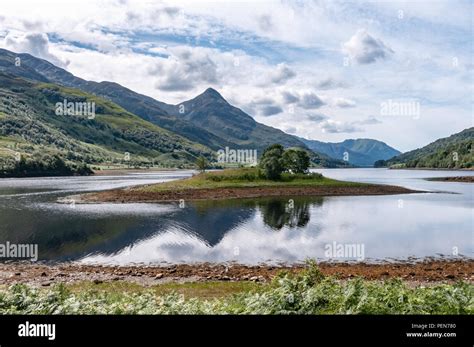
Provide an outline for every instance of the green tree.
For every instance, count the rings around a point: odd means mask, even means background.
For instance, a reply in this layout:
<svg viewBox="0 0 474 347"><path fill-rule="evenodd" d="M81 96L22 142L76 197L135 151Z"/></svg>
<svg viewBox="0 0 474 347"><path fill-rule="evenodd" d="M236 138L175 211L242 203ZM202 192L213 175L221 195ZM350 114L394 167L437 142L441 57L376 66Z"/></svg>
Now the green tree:
<svg viewBox="0 0 474 347"><path fill-rule="evenodd" d="M273 144L264 150L261 158L260 165L264 171L267 179L276 180L280 178L281 174L284 170L284 165L282 155L283 157L284 150L283 146L279 144Z"/></svg>
<svg viewBox="0 0 474 347"><path fill-rule="evenodd" d="M294 173L304 173L308 170L310 163L310 159L306 151L300 150L290 149L285 151L282 158L285 169Z"/></svg>
<svg viewBox="0 0 474 347"><path fill-rule="evenodd" d="M208 162L206 158L202 156L200 156L196 161L196 165L199 171L201 172L205 172L205 171L208 167Z"/></svg>

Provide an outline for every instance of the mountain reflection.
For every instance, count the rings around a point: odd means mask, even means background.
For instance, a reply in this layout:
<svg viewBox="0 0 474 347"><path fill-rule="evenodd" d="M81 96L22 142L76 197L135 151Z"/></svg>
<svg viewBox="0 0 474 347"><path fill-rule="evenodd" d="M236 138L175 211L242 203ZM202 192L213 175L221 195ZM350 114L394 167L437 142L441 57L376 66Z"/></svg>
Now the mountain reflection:
<svg viewBox="0 0 474 347"><path fill-rule="evenodd" d="M285 227L290 228L298 228L307 226L310 220L310 206L321 206L324 198L297 198L293 199L273 198L262 198L260 199L231 199L227 200L190 202L182 209L176 203L164 204L126 204L78 205L73 209L65 205L51 204L38 205L38 209L34 208L25 210L21 219L17 219L17 210L13 208L4 209L0 219L3 226L0 230L0 239L20 243L34 243L39 245L41 260L63 261L76 260L92 254L112 255L159 235L179 232L195 237L208 247L213 247L220 243L227 233L242 226L247 229L253 222L260 219L272 230L280 230Z"/></svg>

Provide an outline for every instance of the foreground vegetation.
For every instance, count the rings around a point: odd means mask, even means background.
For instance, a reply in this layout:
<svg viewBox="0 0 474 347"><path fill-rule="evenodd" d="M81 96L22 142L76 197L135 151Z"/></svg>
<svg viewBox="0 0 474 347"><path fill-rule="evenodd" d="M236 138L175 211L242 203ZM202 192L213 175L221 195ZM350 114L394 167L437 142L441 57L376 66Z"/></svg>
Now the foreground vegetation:
<svg viewBox="0 0 474 347"><path fill-rule="evenodd" d="M58 285L51 289L41 289L19 284L0 290L0 313L5 314L474 314L473 285L465 282L428 286L409 287L399 279L393 279L385 282L369 281L359 278L346 281L339 281L332 277L324 277L316 266L312 265L305 271L297 274L282 273L269 284L258 284L245 282L169 284L159 285L146 289L137 285L127 284L106 284Z"/></svg>

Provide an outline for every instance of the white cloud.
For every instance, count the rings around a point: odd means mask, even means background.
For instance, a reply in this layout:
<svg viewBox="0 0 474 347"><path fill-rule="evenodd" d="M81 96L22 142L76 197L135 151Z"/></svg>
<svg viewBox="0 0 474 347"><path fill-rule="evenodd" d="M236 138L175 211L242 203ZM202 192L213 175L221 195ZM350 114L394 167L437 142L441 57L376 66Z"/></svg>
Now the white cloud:
<svg viewBox="0 0 474 347"><path fill-rule="evenodd" d="M290 79L296 76L296 73L284 63L279 63L281 64L278 64L275 70L270 73L270 79L272 83L277 84L282 84L286 82Z"/></svg>
<svg viewBox="0 0 474 347"><path fill-rule="evenodd" d="M320 113L308 113L307 115L306 113L306 118L311 121L314 122L318 123L328 119L329 118L325 115Z"/></svg>
<svg viewBox="0 0 474 347"><path fill-rule="evenodd" d="M334 133L347 133L362 132L363 130L352 123L343 122L329 119L324 121L320 124L320 127L323 132Z"/></svg>
<svg viewBox="0 0 474 347"><path fill-rule="evenodd" d="M352 100L344 98L335 98L333 102L335 106L337 106L342 108L346 108L355 107L356 105L356 103Z"/></svg>
<svg viewBox="0 0 474 347"><path fill-rule="evenodd" d="M266 97L255 98L247 105L247 109L252 113L265 117L272 116L279 114L283 112L283 108L280 106L276 100L268 96L264 96Z"/></svg>
<svg viewBox="0 0 474 347"><path fill-rule="evenodd" d="M259 114L263 116L272 116L283 112L283 110L280 106L276 105L265 105L259 108Z"/></svg>
<svg viewBox="0 0 474 347"><path fill-rule="evenodd" d="M167 59L158 58L154 67L150 68L150 75L156 78L155 87L160 90L167 91L185 91L193 89L198 85L204 84L215 85L221 80L218 75L218 66L207 50L192 48L179 47L169 51L170 55Z"/></svg>
<svg viewBox="0 0 474 347"><path fill-rule="evenodd" d="M346 82L338 80L332 77L328 77L319 81L317 84L318 89L324 89L322 90L341 88L345 88L349 85Z"/></svg>
<svg viewBox="0 0 474 347"><path fill-rule="evenodd" d="M28 33L20 36L16 36L12 34L8 34L4 39L3 47L4 47L17 53L28 53L34 56L47 60L56 65L62 67L66 67L69 63L60 59L54 55L50 51L48 35L41 33Z"/></svg>
<svg viewBox="0 0 474 347"><path fill-rule="evenodd" d="M384 59L394 52L391 48L387 47L380 39L376 39L365 30L360 28L356 33L356 34L351 37L350 40L343 44L343 51L348 54L351 58L355 60L360 64L369 64L374 62L379 59Z"/></svg>
<svg viewBox="0 0 474 347"><path fill-rule="evenodd" d="M358 121L353 122L353 124L364 125L371 125L380 124L382 123L380 120L373 116L370 116L365 119Z"/></svg>
<svg viewBox="0 0 474 347"><path fill-rule="evenodd" d="M284 103L289 104L295 103L295 102L299 101L299 96L289 91L283 91L281 92L281 96L282 98Z"/></svg>
<svg viewBox="0 0 474 347"><path fill-rule="evenodd" d="M299 100L298 105L301 107L305 109L315 109L319 108L325 104L325 102L317 95L313 92L307 92L303 93Z"/></svg>

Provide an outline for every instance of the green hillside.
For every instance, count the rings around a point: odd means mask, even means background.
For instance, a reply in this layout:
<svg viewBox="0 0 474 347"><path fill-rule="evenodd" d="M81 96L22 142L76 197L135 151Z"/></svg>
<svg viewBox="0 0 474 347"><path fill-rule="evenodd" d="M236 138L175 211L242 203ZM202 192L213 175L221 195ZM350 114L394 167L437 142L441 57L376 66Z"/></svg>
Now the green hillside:
<svg viewBox="0 0 474 347"><path fill-rule="evenodd" d="M19 154L27 158L47 154L58 155L68 161L92 164L115 163L131 166L138 165L185 166L192 164L198 156L202 155L210 158L212 154L211 150L202 145L194 143L178 135L172 133L128 112L112 102L78 90L47 83L33 83L8 74L0 73L0 163L4 168L13 165ZM56 115L56 103L65 101L70 102L84 102L95 103L95 116L79 115Z"/></svg>
<svg viewBox="0 0 474 347"><path fill-rule="evenodd" d="M448 137L440 139L426 146L394 157L386 161L378 161L374 166L390 166L400 168L437 168L464 169L473 168L474 161L473 157L474 137L474 126Z"/></svg>
<svg viewBox="0 0 474 347"><path fill-rule="evenodd" d="M274 143L280 143L286 147L296 146L305 147L305 145L295 137L280 130L259 123L241 110L227 103L223 97L215 90L209 89L192 100L185 101L177 105L170 105L133 91L116 83L105 81L100 83L79 78L45 60L34 57L28 54L17 54L0 48L0 70L35 81L48 81L59 85L78 89L112 101L126 110L156 125L209 148L216 150L227 147L256 149L260 152L265 148ZM15 66L15 57L21 57L21 66ZM184 105L184 114L178 109Z"/></svg>

